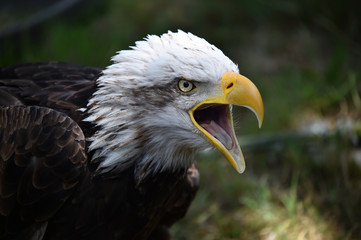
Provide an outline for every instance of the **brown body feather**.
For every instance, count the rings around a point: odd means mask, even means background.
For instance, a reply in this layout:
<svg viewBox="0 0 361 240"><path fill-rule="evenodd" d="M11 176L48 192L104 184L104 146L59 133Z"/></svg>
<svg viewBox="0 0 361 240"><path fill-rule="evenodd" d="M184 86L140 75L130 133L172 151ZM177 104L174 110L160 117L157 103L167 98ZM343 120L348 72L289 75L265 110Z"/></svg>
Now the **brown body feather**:
<svg viewBox="0 0 361 240"><path fill-rule="evenodd" d="M93 171L95 167L90 164L91 153L87 152L88 144L85 139L93 135L96 128L89 123L82 121L86 115L77 109L85 107L96 88L95 80L102 72L98 69L65 63L52 62L46 63L23 64L0 69L0 239L169 239L168 227L184 216L198 188L198 170L194 165L189 169L181 169L177 172L164 172L148 178L136 185L134 178L134 166L115 177L94 176Z"/></svg>

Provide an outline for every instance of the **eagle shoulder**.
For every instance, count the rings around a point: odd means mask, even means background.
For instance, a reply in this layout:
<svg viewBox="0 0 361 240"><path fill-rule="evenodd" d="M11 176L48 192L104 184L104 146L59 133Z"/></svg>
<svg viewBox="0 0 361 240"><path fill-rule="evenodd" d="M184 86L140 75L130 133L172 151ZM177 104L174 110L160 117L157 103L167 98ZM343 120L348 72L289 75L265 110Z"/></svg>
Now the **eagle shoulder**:
<svg viewBox="0 0 361 240"><path fill-rule="evenodd" d="M95 80L101 75L101 70L94 67L83 66L71 63L59 62L40 62L36 63L24 63L0 68L0 105L6 106L19 105L34 105L48 107L66 113L80 125L83 117L77 109L86 107L89 99L95 91L96 85Z"/></svg>

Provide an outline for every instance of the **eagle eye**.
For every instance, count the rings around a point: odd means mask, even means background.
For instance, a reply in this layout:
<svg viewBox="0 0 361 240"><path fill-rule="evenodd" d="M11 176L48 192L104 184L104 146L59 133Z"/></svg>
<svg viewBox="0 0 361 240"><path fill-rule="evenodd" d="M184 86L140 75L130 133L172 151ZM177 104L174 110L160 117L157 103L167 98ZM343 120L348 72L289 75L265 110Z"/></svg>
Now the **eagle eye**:
<svg viewBox="0 0 361 240"><path fill-rule="evenodd" d="M194 83L190 81L184 79L180 79L177 84L178 90L183 93L188 93L195 89L196 87Z"/></svg>

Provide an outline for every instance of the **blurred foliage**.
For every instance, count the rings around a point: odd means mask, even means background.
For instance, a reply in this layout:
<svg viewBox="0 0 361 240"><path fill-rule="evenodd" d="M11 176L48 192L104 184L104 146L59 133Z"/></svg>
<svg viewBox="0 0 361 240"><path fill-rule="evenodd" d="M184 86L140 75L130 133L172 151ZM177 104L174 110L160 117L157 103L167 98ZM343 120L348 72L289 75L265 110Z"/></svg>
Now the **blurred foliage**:
<svg viewBox="0 0 361 240"><path fill-rule="evenodd" d="M335 135L331 138L285 142L266 149L244 151L248 168L240 177L217 152L198 156L201 175L201 188L186 218L172 228L176 239L357 239L361 238L361 213L358 205L361 201L361 153L360 148L361 120L361 68L361 1L347 0L312 1L308 0L226 0L222 1L210 0L122 0L92 1L83 2L69 12L26 31L0 39L0 66L21 62L58 60L102 67L107 66L115 52L126 48L149 34L161 34L167 31L181 29L203 37L221 49L239 65L240 72L254 81L261 91L265 105L265 120L261 130L257 129L256 119L245 109L236 109L235 120L240 134L288 131L304 127L307 121L321 119L333 126L341 119L348 119L354 124L350 135ZM0 10L0 25L6 17L6 12Z"/></svg>

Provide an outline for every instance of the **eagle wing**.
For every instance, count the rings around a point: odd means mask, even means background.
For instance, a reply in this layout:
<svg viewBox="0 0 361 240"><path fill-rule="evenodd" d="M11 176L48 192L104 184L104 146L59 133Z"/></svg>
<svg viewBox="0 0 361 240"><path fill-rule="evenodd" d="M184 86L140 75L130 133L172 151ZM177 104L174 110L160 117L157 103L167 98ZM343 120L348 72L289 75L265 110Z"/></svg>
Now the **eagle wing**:
<svg viewBox="0 0 361 240"><path fill-rule="evenodd" d="M28 107L22 106L0 107L0 203L1 227L9 229L2 229L1 234L18 233L19 229L30 231L38 228L34 226L49 219L62 205L70 195L86 170L86 164L85 141L83 133L79 126L69 117L62 113L48 108L33 106Z"/></svg>
<svg viewBox="0 0 361 240"><path fill-rule="evenodd" d="M41 237L46 228L46 221L59 209L71 194L86 171L85 136L79 125L84 124L81 120L83 116L78 109L86 106L87 100L94 91L96 78L100 73L100 69L66 63L50 62L48 63L29 63L0 68L0 209L0 238L11 238L12 234L28 239L35 236Z"/></svg>

